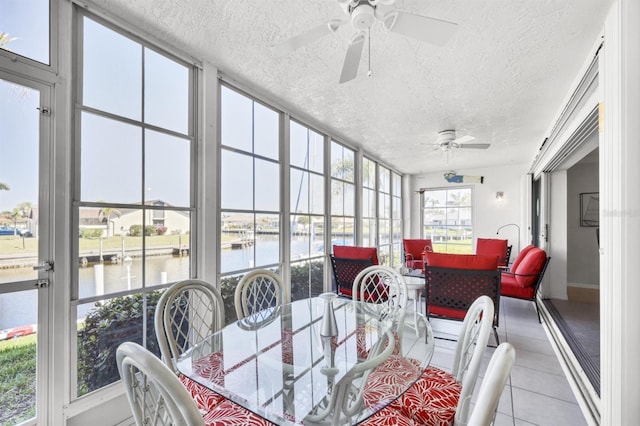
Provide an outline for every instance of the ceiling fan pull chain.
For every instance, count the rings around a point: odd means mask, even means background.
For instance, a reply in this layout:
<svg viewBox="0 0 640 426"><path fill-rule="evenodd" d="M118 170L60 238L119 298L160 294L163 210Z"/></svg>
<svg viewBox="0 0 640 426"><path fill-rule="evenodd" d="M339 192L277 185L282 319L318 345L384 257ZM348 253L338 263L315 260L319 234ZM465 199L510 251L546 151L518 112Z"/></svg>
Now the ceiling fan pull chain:
<svg viewBox="0 0 640 426"><path fill-rule="evenodd" d="M368 71L367 76L370 77L372 76L371 65L371 40L370 27L368 30L368 67L369 67Z"/></svg>

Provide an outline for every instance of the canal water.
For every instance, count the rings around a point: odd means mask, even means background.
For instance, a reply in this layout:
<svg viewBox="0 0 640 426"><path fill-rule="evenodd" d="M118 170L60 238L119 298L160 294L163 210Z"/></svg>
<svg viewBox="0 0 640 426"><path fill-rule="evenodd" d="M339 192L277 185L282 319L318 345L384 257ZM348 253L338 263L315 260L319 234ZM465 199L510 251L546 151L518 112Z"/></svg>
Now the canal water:
<svg viewBox="0 0 640 426"><path fill-rule="evenodd" d="M115 263L106 260L103 265L90 265L79 268L79 298L84 299L99 295L112 293L142 287L142 265L140 259L134 257L128 269L125 262ZM251 268L254 262L254 249L256 254L256 264L261 265L274 264L278 262L280 244L276 236L258 236L255 246L249 246L237 249L226 249L222 251L221 260L222 273ZM36 323L37 313L37 290L13 293L0 295L0 330ZM145 281L149 286L189 278L190 260L188 256L161 255L147 257ZM292 241L292 259L308 256L308 240L302 236ZM2 271L3 275L10 272L11 280L17 280L33 279L33 271L29 268L16 268ZM94 303L88 303L78 307L78 317L81 318L94 307ZM53 285L65 285L57 282Z"/></svg>

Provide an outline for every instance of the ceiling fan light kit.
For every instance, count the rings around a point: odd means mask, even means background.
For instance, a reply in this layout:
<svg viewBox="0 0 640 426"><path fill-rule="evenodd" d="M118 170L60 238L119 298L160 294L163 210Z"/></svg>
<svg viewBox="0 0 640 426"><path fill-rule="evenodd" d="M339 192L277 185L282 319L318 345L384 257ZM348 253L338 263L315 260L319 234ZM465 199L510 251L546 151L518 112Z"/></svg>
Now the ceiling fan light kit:
<svg viewBox="0 0 640 426"><path fill-rule="evenodd" d="M357 7L351 12L351 22L353 26L356 30L364 30L369 29L376 19L374 15L374 8L369 4L362 4Z"/></svg>
<svg viewBox="0 0 640 426"><path fill-rule="evenodd" d="M438 133L437 137L437 141L433 146L435 150L439 150L446 152L462 149L486 149L490 147L490 144L486 143L466 143L476 139L473 136L467 135L456 138L456 134L455 130L443 130Z"/></svg>
<svg viewBox="0 0 640 426"><path fill-rule="evenodd" d="M357 76L364 43L365 31L370 29L376 22L380 22L385 30L440 46L450 39L457 27L456 23L395 10L389 11L377 8L380 6L391 6L395 0L336 0L343 10L349 17L349 21L332 20L323 25L316 27L282 42L275 46L276 54L285 54L311 43L328 34L335 33L342 26L350 22L356 33L351 39L345 57L339 83L344 83L353 79ZM372 76L369 68L367 75Z"/></svg>

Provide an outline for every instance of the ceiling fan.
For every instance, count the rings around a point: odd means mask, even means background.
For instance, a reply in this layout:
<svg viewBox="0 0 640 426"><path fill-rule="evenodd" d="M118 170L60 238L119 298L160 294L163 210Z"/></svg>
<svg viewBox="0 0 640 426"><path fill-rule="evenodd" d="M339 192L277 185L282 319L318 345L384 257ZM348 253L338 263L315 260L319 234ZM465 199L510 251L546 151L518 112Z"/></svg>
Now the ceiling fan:
<svg viewBox="0 0 640 426"><path fill-rule="evenodd" d="M473 136L467 135L456 138L455 130L444 130L439 132L438 131L437 142L433 146L435 150L440 150L444 152L447 152L460 149L486 149L490 147L490 144L486 143L466 143L476 139Z"/></svg>
<svg viewBox="0 0 640 426"><path fill-rule="evenodd" d="M441 46L445 44L456 30L457 24L442 20L395 10L389 10L386 6L391 6L395 0L336 0L350 19L345 20L334 19L275 45L275 49L278 54L285 54L295 50L337 30L344 25L350 23L354 30L356 30L349 43L341 73L339 83L344 83L355 78L357 74L367 31L378 21L387 30L422 41Z"/></svg>

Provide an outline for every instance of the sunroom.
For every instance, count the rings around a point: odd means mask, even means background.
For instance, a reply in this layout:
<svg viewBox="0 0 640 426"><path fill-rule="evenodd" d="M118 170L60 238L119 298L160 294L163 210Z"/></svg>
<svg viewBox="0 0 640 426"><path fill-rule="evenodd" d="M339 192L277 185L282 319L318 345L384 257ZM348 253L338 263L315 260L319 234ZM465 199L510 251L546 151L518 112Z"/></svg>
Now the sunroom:
<svg viewBox="0 0 640 426"><path fill-rule="evenodd" d="M502 338L524 339L517 377L512 378L510 403L499 410L500 422L553 424L542 408L558 403L574 424L627 424L637 417L637 336L627 324L636 324L638 291L631 278L637 273L638 197L630 183L637 179L638 85L640 6L631 0L576 1L526 5L509 2L373 1L372 6L448 21L455 27L439 46L373 24L360 41L362 50L349 79L339 80L355 24L344 22L305 45L282 54L278 44L334 18L346 19L358 2L218 1L184 5L168 1L110 1L40 0L26 3L10 1L0 4L0 153L0 227L15 231L0 236L0 343L2 388L0 424L94 425L134 424L113 359L118 343L133 339L154 351L153 309L162 291L178 281L195 277L215 284L224 296L227 323L235 320L233 293L241 277L257 268L276 271L284 278L287 301L302 300L332 290L331 252L333 244L375 247L382 264L397 268L403 263L403 238L432 238L436 252L473 253L478 238L505 238L512 247L511 261L529 243L545 249L552 259L538 296L543 318L539 325L533 304L504 299ZM589 344L571 325L576 311L582 320L589 311ZM543 390L560 382L566 392L548 395ZM552 372L539 366L553 362Z"/></svg>

